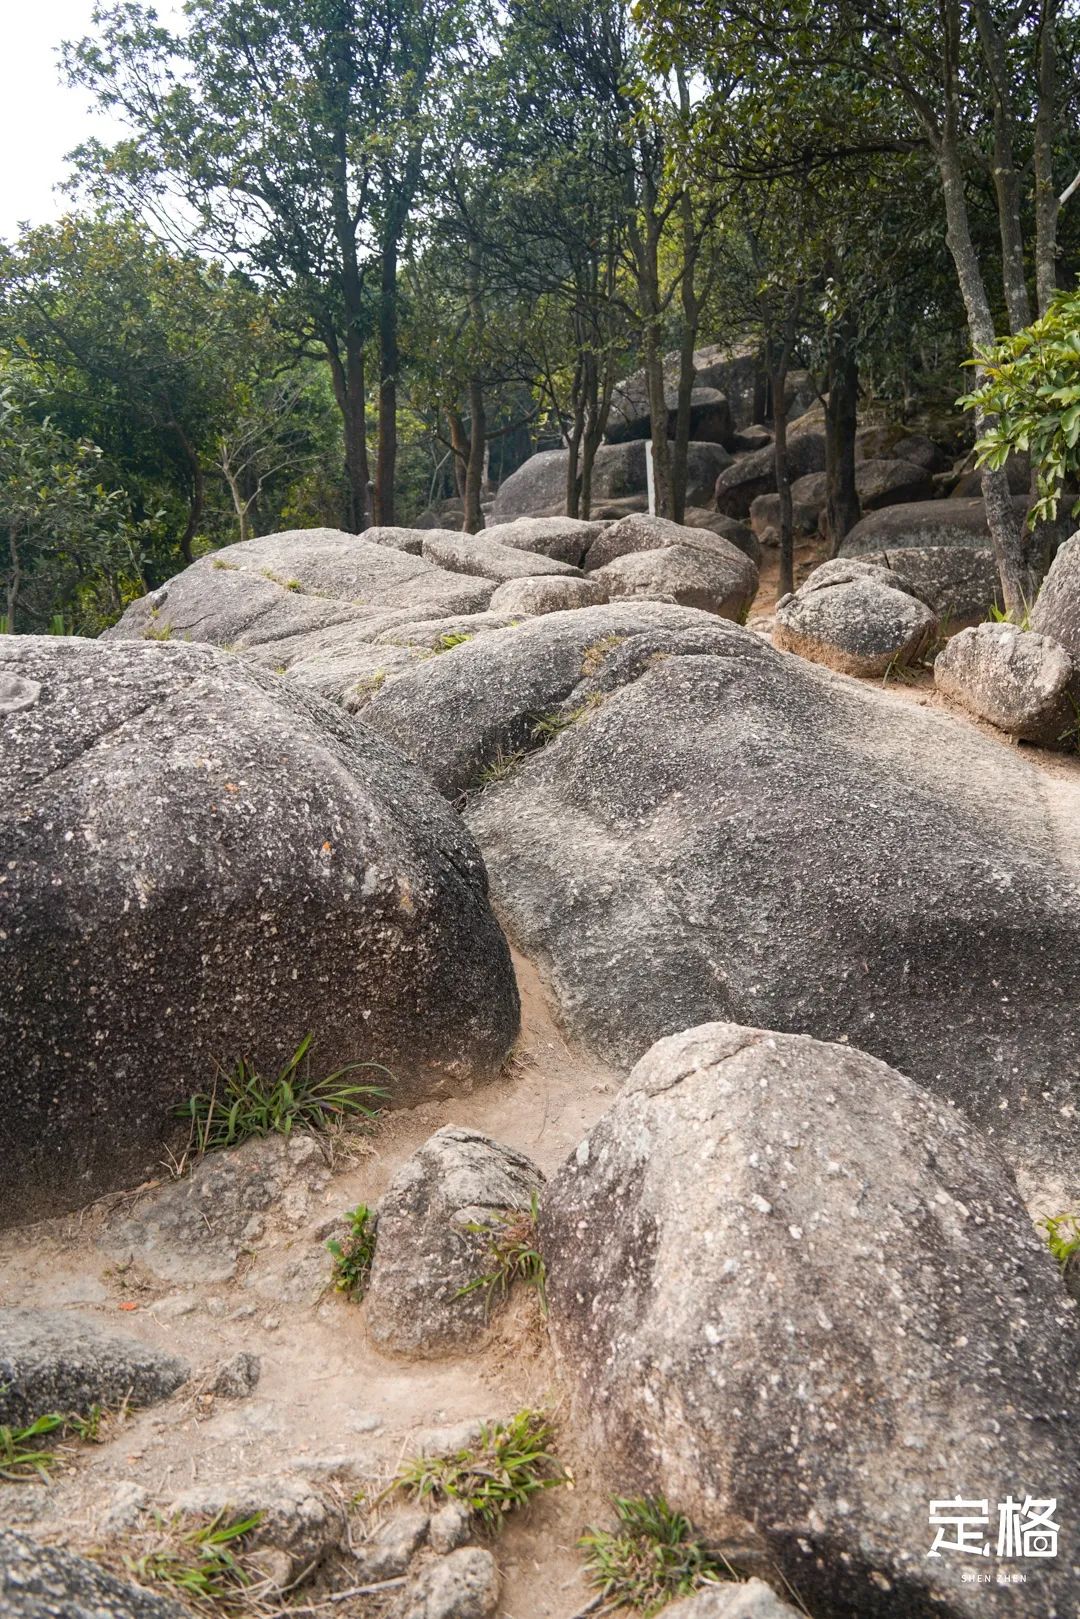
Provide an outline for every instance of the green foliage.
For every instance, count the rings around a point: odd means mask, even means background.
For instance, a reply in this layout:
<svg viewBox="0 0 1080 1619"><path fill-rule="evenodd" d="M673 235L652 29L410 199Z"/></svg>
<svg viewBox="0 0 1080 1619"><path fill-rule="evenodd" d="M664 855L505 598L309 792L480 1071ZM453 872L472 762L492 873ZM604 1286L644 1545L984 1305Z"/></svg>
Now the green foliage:
<svg viewBox="0 0 1080 1619"><path fill-rule="evenodd" d="M1014 336L1002 338L991 351L976 356L980 385L958 402L992 421L977 442L978 464L1000 469L1013 453L1029 453L1038 496L1030 521L1052 521L1056 516L1064 482L1080 473L1080 291L1060 292L1045 315ZM1080 500L1072 507L1072 516L1080 515Z"/></svg>
<svg viewBox="0 0 1080 1619"><path fill-rule="evenodd" d="M66 1415L56 1412L46 1413L24 1427L0 1424L0 1478L16 1482L34 1478L46 1481L61 1459L57 1449L44 1447L38 1442L49 1437L57 1444L67 1437L73 1437L85 1443L95 1443L100 1440L104 1411L96 1402L83 1414L75 1412Z"/></svg>
<svg viewBox="0 0 1080 1619"><path fill-rule="evenodd" d="M691 1594L704 1585L738 1577L724 1558L708 1551L697 1538L689 1521L669 1506L663 1497L651 1498L615 1498L613 1503L619 1526L614 1531L591 1529L578 1542L585 1555L588 1582L609 1605L631 1608L647 1616L655 1614L669 1602Z"/></svg>
<svg viewBox="0 0 1080 1619"><path fill-rule="evenodd" d="M1055 1216L1046 1216L1037 1223L1045 1233L1048 1246L1055 1259L1063 1266L1074 1252L1080 1251L1080 1214L1073 1212L1068 1212Z"/></svg>
<svg viewBox="0 0 1080 1619"><path fill-rule="evenodd" d="M488 1239L486 1258L488 1269L458 1290L457 1297L465 1297L482 1290L488 1310L496 1296L505 1298L516 1281L520 1281L536 1290L543 1315L547 1313L546 1284L546 1266L537 1246L538 1194L533 1191L528 1210L510 1209L485 1222L470 1222L466 1228L471 1233L485 1235Z"/></svg>
<svg viewBox="0 0 1080 1619"><path fill-rule="evenodd" d="M1020 619L1013 619L1008 612L996 603L991 603L986 621L997 623L1010 623L1015 622L1021 630L1030 630L1031 624L1030 607L1026 607Z"/></svg>
<svg viewBox="0 0 1080 1619"><path fill-rule="evenodd" d="M448 651L473 639L473 635L463 631L447 632L438 637L433 650L436 654Z"/></svg>
<svg viewBox="0 0 1080 1619"><path fill-rule="evenodd" d="M479 772L477 779L477 787L481 789L508 779L513 775L525 756L525 749L520 749L505 753L501 746L497 750L494 759Z"/></svg>
<svg viewBox="0 0 1080 1619"><path fill-rule="evenodd" d="M309 1032L274 1079L264 1078L247 1059L239 1059L229 1071L219 1068L211 1091L197 1093L175 1110L177 1117L191 1120L191 1148L199 1155L272 1133L288 1135L296 1128L318 1131L351 1118L371 1119L377 1110L368 1105L388 1094L382 1086L346 1084L344 1077L358 1070L376 1070L392 1079L388 1069L375 1062L350 1063L321 1078L311 1076L309 1050L313 1036Z"/></svg>
<svg viewBox="0 0 1080 1619"><path fill-rule="evenodd" d="M507 1513L525 1506L536 1493L567 1483L570 1477L553 1456L554 1433L548 1417L542 1412L525 1408L504 1423L486 1424L476 1445L460 1449L449 1457L419 1456L403 1464L393 1484L420 1502L460 1501L491 1533L499 1530Z"/></svg>
<svg viewBox="0 0 1080 1619"><path fill-rule="evenodd" d="M263 1520L261 1511L241 1520L229 1518L225 1508L208 1523L183 1530L174 1522L163 1527L160 1545L142 1555L124 1559L131 1574L141 1583L160 1586L192 1603L199 1610L211 1612L234 1612L246 1609L245 1594L258 1572L246 1566L241 1541Z"/></svg>
<svg viewBox="0 0 1080 1619"><path fill-rule="evenodd" d="M361 1204L345 1215L347 1233L344 1239L330 1238L325 1244L333 1259L333 1276L335 1289L360 1300L366 1291L374 1256L377 1233L377 1217L367 1205Z"/></svg>

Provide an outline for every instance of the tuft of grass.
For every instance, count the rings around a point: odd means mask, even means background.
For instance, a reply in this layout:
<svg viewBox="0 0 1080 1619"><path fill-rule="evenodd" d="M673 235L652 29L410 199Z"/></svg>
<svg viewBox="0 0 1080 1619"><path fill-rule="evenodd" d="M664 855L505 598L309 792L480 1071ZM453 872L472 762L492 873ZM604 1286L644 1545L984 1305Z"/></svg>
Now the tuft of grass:
<svg viewBox="0 0 1080 1619"><path fill-rule="evenodd" d="M727 1560L703 1546L686 1517L672 1509L662 1496L654 1498L615 1498L613 1504L618 1524L614 1531L591 1529L577 1542L585 1554L587 1580L606 1605L631 1608L649 1618L674 1599L690 1595L702 1586L739 1578Z"/></svg>
<svg viewBox="0 0 1080 1619"><path fill-rule="evenodd" d="M477 787L482 788L505 780L512 776L525 756L525 749L520 749L505 754L500 746L495 757L477 776Z"/></svg>
<svg viewBox="0 0 1080 1619"><path fill-rule="evenodd" d="M1031 627L1031 607L1025 602L1024 610L1019 619L1013 618L1009 612L995 602L990 605L986 621L997 623L1011 623L1021 630L1028 631Z"/></svg>
<svg viewBox="0 0 1080 1619"><path fill-rule="evenodd" d="M216 570L235 571L239 571L239 565L219 557L214 557L211 564L212 568Z"/></svg>
<svg viewBox="0 0 1080 1619"><path fill-rule="evenodd" d="M58 1412L45 1413L24 1427L0 1424L0 1478L14 1482L36 1478L46 1482L52 1470L61 1462L60 1442L71 1436L85 1443L99 1443L104 1415L102 1407L95 1403L90 1406L85 1415L73 1412L66 1415ZM44 1447L40 1441L51 1438L56 1448Z"/></svg>
<svg viewBox="0 0 1080 1619"><path fill-rule="evenodd" d="M571 1482L569 1473L559 1465L553 1453L554 1433L545 1413L525 1408L506 1421L485 1425L477 1443L446 1457L421 1456L403 1463L391 1487L403 1490L418 1502L458 1500L492 1533L499 1531L507 1513L525 1506L536 1493Z"/></svg>
<svg viewBox="0 0 1080 1619"><path fill-rule="evenodd" d="M160 627L149 625L143 630L143 638L152 641L166 642L172 638L172 627L167 624Z"/></svg>
<svg viewBox="0 0 1080 1619"><path fill-rule="evenodd" d="M531 733L533 740L541 744L551 741L573 725L580 723L603 701L600 693L594 693L582 703L572 710L556 710L538 717L533 725Z"/></svg>
<svg viewBox="0 0 1080 1619"><path fill-rule="evenodd" d="M463 631L458 632L446 632L438 637L433 648L431 649L432 655L437 655L451 650L458 646L475 639L474 635Z"/></svg>
<svg viewBox="0 0 1080 1619"><path fill-rule="evenodd" d="M542 1315L547 1315L546 1266L537 1246L538 1194L533 1191L528 1209L508 1209L486 1222L470 1222L466 1228L470 1232L488 1236L489 1244L485 1258L489 1269L458 1290L456 1297L466 1297L479 1290L485 1294L485 1312L489 1312L495 1297L505 1298L516 1281L520 1281L537 1290Z"/></svg>
<svg viewBox="0 0 1080 1619"><path fill-rule="evenodd" d="M1080 1214L1073 1212L1066 1212L1056 1216L1048 1216L1037 1222L1038 1227L1045 1233L1047 1244L1053 1256L1063 1267L1073 1254L1080 1250Z"/></svg>
<svg viewBox="0 0 1080 1619"><path fill-rule="evenodd" d="M362 1299L367 1287L374 1255L377 1232L377 1217L367 1205L361 1204L346 1214L347 1233L344 1239L329 1238L325 1245L333 1258L333 1277L335 1289L357 1299Z"/></svg>
<svg viewBox="0 0 1080 1619"><path fill-rule="evenodd" d="M291 592L303 592L302 582L296 577L285 578L270 569L261 569L261 573L266 579Z"/></svg>
<svg viewBox="0 0 1080 1619"><path fill-rule="evenodd" d="M240 1058L228 1072L220 1067L211 1092L198 1092L174 1110L177 1117L191 1120L191 1137L188 1149L198 1155L234 1145L251 1137L279 1133L287 1136L296 1128L319 1131L336 1122L358 1117L371 1119L377 1110L368 1104L387 1095L386 1089L377 1085L344 1083L347 1075L359 1070L377 1070L389 1078L393 1077L383 1065L371 1062L350 1063L321 1078L311 1076L309 1054L312 1036L309 1032L273 1080L260 1075L252 1063Z"/></svg>
<svg viewBox="0 0 1080 1619"><path fill-rule="evenodd" d="M176 1522L164 1525L160 1545L136 1558L125 1557L125 1565L137 1580L181 1595L196 1607L207 1612L236 1612L246 1606L245 1596L256 1575L246 1565L240 1541L263 1520L261 1511L243 1520L229 1520L225 1508L209 1522L179 1532Z"/></svg>
<svg viewBox="0 0 1080 1619"><path fill-rule="evenodd" d="M608 655L626 640L625 636L613 634L602 639L586 648L581 665L581 673L583 677L592 676L599 672Z"/></svg>

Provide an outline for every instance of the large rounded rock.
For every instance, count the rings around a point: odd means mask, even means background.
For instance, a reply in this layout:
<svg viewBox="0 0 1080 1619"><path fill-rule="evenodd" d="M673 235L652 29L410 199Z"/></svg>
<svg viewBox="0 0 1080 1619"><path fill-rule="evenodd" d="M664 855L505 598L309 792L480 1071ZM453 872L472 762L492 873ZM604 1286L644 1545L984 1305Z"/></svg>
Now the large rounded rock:
<svg viewBox="0 0 1080 1619"><path fill-rule="evenodd" d="M590 574L591 579L600 583L610 600L633 598L666 601L685 607L698 608L738 622L744 620L757 591L758 573L750 559L723 539L709 535L717 544L707 547L699 543L667 543L652 549L629 552ZM686 532L704 536L709 531L691 530Z"/></svg>
<svg viewBox="0 0 1080 1619"><path fill-rule="evenodd" d="M761 495L777 492L774 451L771 446L749 454L737 456L730 466L717 479L715 494L717 511L743 520L749 516L753 502ZM823 472L825 468L826 445L824 432L812 425L800 431L791 433L788 442L788 475L793 482L811 473Z"/></svg>
<svg viewBox="0 0 1080 1619"><path fill-rule="evenodd" d="M973 1619L986 1613L986 1588L961 1581L961 1568L1028 1572L1028 1583L995 1588L993 1610L1016 1619L1059 1619L1080 1609L1080 1563L1065 1525L1078 1489L1077 1313L998 1153L952 1109L878 1061L848 1047L713 1023L661 1041L638 1064L619 1099L559 1171L543 1198L539 1233L547 1270L552 1335L598 1475L621 1494L665 1494L714 1542L752 1546L779 1568L812 1609L843 1619L895 1619L899 1615ZM1062 1529L1057 1558L1017 1562L997 1559L998 1503L1044 1496ZM977 1543L990 1542L990 1557L933 1556L932 1504L960 1497L988 1500Z"/></svg>
<svg viewBox="0 0 1080 1619"><path fill-rule="evenodd" d="M958 718L908 703L773 650L755 634L717 620L711 644L671 636L639 659L633 633L604 659L600 672L565 691L565 710L584 715L469 806L466 817L482 845L503 923L547 976L571 1033L612 1060L631 1063L659 1036L717 1017L851 1040L954 1101L993 1134L1060 1208L1080 1189L1080 1121L1070 1100L1080 1079L1080 841L1067 796L1048 798L1041 772ZM540 656L540 630L553 635L557 615L462 650L458 682L476 659L473 687L495 691L513 669ZM429 706L413 756L440 759L439 731L455 728L453 705Z"/></svg>
<svg viewBox="0 0 1080 1619"><path fill-rule="evenodd" d="M376 1248L366 1299L368 1328L378 1344L402 1354L433 1355L469 1348L482 1337L497 1298L475 1283L491 1271L492 1229L508 1216L529 1211L532 1199L545 1177L527 1157L477 1132L450 1126L440 1129L401 1166L379 1204Z"/></svg>
<svg viewBox="0 0 1080 1619"><path fill-rule="evenodd" d="M931 645L938 628L936 617L926 604L896 587L894 578L884 570L856 570L833 564L827 579L818 570L793 594L782 599L776 608L774 637L775 645L842 672L874 679L913 662Z"/></svg>
<svg viewBox="0 0 1080 1619"><path fill-rule="evenodd" d="M510 581L499 587L492 598L492 611L512 615L533 616L541 614L603 604L608 600L608 593L601 581L591 578L530 578Z"/></svg>
<svg viewBox="0 0 1080 1619"><path fill-rule="evenodd" d="M194 640L240 649L320 633L336 626L363 635L370 624L398 617L441 616L484 609L495 586L489 578L450 572L416 555L386 536L400 537L404 531L383 529L377 544L361 536L328 529L289 531L239 543L199 559L159 589L135 601L102 639ZM449 543L462 537L447 531L437 531Z"/></svg>
<svg viewBox="0 0 1080 1619"><path fill-rule="evenodd" d="M56 1547L40 1545L27 1535L0 1527L0 1619L190 1619L190 1610L167 1597L152 1593L112 1574L94 1563Z"/></svg>
<svg viewBox="0 0 1080 1619"><path fill-rule="evenodd" d="M535 453L501 484L495 499L492 515L497 524L523 516L557 514L566 510L566 486L569 452L564 448ZM593 464L591 491L593 508L604 501L645 492L647 483L644 441L639 440L617 445L600 445Z"/></svg>
<svg viewBox="0 0 1080 1619"><path fill-rule="evenodd" d="M538 551L527 551L512 545L501 544L484 532L476 535L462 534L446 537L436 532L425 536L423 547L424 559L452 572L492 580L499 584L518 579L541 576L574 576L579 572L576 568Z"/></svg>
<svg viewBox="0 0 1080 1619"><path fill-rule="evenodd" d="M605 528L604 522L553 516L548 517L525 517L487 527L483 532L485 538L523 551L541 554L579 568L589 548Z"/></svg>
<svg viewBox="0 0 1080 1619"><path fill-rule="evenodd" d="M924 469L904 459L873 458L856 462L855 481L861 509L865 513L902 503L929 500L933 495L932 479ZM827 499L826 472L819 472L800 478L792 485L792 497L798 506L814 508L820 513L825 507Z"/></svg>
<svg viewBox="0 0 1080 1619"><path fill-rule="evenodd" d="M1074 747L1080 722L1080 667L1058 643L1046 635L1022 630L1014 624L989 622L965 629L950 639L934 664L935 685L940 692L1000 729L1023 740L1050 747Z"/></svg>
<svg viewBox="0 0 1080 1619"><path fill-rule="evenodd" d="M0 1031L10 1068L0 1107L8 1161L0 1192L0 1221L74 1208L105 1190L138 1182L177 1131L172 1107L213 1082L216 1064L245 1059L274 1074L310 1031L316 1074L365 1058L388 1065L392 1098L408 1102L496 1070L517 1031L517 997L507 947L488 905L484 865L469 835L411 765L343 714L297 688L210 647L10 636L0 642L0 675L26 695L25 705L0 717L0 748L6 792L0 816L5 857L0 965Z"/></svg>
<svg viewBox="0 0 1080 1619"><path fill-rule="evenodd" d="M1076 533L1059 548L1031 612L1030 623L1032 629L1054 639L1074 658L1080 661L1080 533Z"/></svg>

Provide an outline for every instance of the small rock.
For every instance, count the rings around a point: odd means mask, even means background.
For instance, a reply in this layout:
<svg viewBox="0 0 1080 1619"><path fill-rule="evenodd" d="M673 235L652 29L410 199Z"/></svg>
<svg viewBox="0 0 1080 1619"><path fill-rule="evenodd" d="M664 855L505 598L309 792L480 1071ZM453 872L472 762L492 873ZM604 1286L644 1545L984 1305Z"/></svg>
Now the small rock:
<svg viewBox="0 0 1080 1619"><path fill-rule="evenodd" d="M607 602L607 594L601 583L592 579L540 578L513 579L498 587L491 599L492 610L526 616L537 616L548 613L603 604Z"/></svg>
<svg viewBox="0 0 1080 1619"><path fill-rule="evenodd" d="M150 1496L147 1489L130 1479L116 1485L112 1491L109 1502L100 1519L100 1528L110 1534L132 1529L137 1523L141 1514L149 1506Z"/></svg>
<svg viewBox="0 0 1080 1619"><path fill-rule="evenodd" d="M433 1551L440 1555L448 1553L463 1545L471 1536L473 1526L471 1515L465 1506L457 1501L449 1501L431 1516L428 1528L428 1541Z"/></svg>
<svg viewBox="0 0 1080 1619"><path fill-rule="evenodd" d="M293 1576L293 1560L288 1553L276 1547L260 1547L249 1554L248 1561L257 1574L274 1590L282 1591L291 1583Z"/></svg>
<svg viewBox="0 0 1080 1619"><path fill-rule="evenodd" d="M238 1399L249 1397L258 1385L261 1373L261 1361L259 1356L251 1352L241 1351L217 1367L211 1386L211 1392L224 1397Z"/></svg>
<svg viewBox="0 0 1080 1619"><path fill-rule="evenodd" d="M776 646L845 673L868 678L880 677L894 667L903 667L917 659L932 641L938 626L933 610L895 584L882 570L845 569L842 563L825 564L830 571L826 579L819 568L797 591L777 603L774 639Z"/></svg>
<svg viewBox="0 0 1080 1619"><path fill-rule="evenodd" d="M477 1547L466 1547L454 1551L429 1564L406 1588L397 1611L399 1619L485 1619L495 1611L499 1594L499 1575L494 1559L488 1551Z"/></svg>
<svg viewBox="0 0 1080 1619"><path fill-rule="evenodd" d="M447 1457L476 1444L481 1438L486 1424L486 1419L475 1418L450 1425L435 1426L417 1431L413 1436L409 1449L412 1454L430 1457Z"/></svg>
<svg viewBox="0 0 1080 1619"><path fill-rule="evenodd" d="M338 1519L308 1480L296 1477L274 1476L233 1480L193 1487L175 1499L170 1510L176 1514L212 1517L223 1511L235 1520L261 1513L261 1521L247 1539L252 1550L271 1548L288 1555L290 1566L286 1584L314 1566L339 1539Z"/></svg>
<svg viewBox="0 0 1080 1619"><path fill-rule="evenodd" d="M1075 743L1080 716L1080 665L1051 637L1008 623L987 622L958 632L940 653L934 664L935 685L943 694L1010 735L1047 747L1068 747Z"/></svg>
<svg viewBox="0 0 1080 1619"><path fill-rule="evenodd" d="M798 1611L780 1600L772 1589L761 1580L752 1579L745 1583L725 1582L705 1587L692 1596L665 1609L665 1619L799 1619Z"/></svg>
<svg viewBox="0 0 1080 1619"><path fill-rule="evenodd" d="M381 1524L369 1540L357 1549L361 1578L373 1582L396 1577L405 1573L414 1555L428 1535L429 1515L422 1510L414 1509L396 1514Z"/></svg>
<svg viewBox="0 0 1080 1619"><path fill-rule="evenodd" d="M129 1397L133 1405L147 1405L166 1398L188 1379L191 1371L183 1361L125 1335L108 1331L74 1312L30 1309L0 1309L0 1423L22 1425L49 1411L87 1411L92 1404L110 1407Z"/></svg>
<svg viewBox="0 0 1080 1619"><path fill-rule="evenodd" d="M40 1545L23 1534L0 1527L0 1619L189 1619L187 1610L170 1599L155 1595L116 1577L94 1563L54 1547Z"/></svg>

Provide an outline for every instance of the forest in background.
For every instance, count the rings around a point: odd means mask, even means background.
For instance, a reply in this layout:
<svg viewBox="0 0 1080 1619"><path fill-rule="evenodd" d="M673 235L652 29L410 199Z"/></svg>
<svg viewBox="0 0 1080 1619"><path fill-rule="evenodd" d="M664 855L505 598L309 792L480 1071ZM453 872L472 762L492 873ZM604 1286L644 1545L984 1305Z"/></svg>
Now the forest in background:
<svg viewBox="0 0 1080 1619"><path fill-rule="evenodd" d="M189 0L185 30L172 34L140 3L100 7L91 37L63 46L63 72L129 127L130 138L110 148L90 141L73 156L70 213L0 246L0 508L3 629L93 633L206 549L286 527L412 523L428 511L475 532L489 490L538 447L569 446L566 511L588 516L592 459L604 437L615 381L641 367L654 421L674 386L673 436L653 442L657 510L678 519L684 501L694 350L704 342L754 345L778 401L791 369L808 370L827 404L829 528L835 544L857 518L853 444L857 412L938 425L976 378L962 365L1003 337L1031 353L1031 322L1056 320L1055 341L1073 341L1054 292L1075 285L1080 233L1068 193L1080 161L1076 111L1080 18L1071 0L917 0L909 5L723 4L716 0L537 0L506 6L454 0ZM1030 588L1030 536L1016 516L1002 462L1027 431L1014 422L984 471L984 493L1007 604L1015 607ZM1063 477L1080 433L1080 392L1053 401L1047 464ZM966 429L994 440L992 389ZM781 467L784 411L771 406Z"/></svg>

